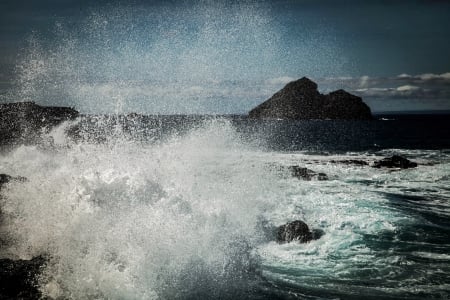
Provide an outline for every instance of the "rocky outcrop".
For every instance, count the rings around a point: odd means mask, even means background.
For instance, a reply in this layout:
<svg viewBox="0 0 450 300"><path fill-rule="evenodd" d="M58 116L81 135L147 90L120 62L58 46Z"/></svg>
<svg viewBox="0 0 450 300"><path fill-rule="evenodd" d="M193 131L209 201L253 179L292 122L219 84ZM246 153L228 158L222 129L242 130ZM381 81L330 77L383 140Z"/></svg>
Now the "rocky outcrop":
<svg viewBox="0 0 450 300"><path fill-rule="evenodd" d="M10 144L27 141L31 141L40 135L43 129L50 128L59 124L64 121L76 118L80 114L72 108L64 107L47 107L38 105L33 102L20 102L14 103L0 104L0 144Z"/></svg>
<svg viewBox="0 0 450 300"><path fill-rule="evenodd" d="M15 260L4 258L0 260L0 299L41 299L41 294L38 289L37 282L41 269L46 264L46 259L40 255L30 260ZM15 177L5 174L0 174L0 192L3 186L10 182L17 181L22 182L27 180L23 177ZM0 248L5 247L9 240L2 235L0 237ZM3 221L3 216L0 206L0 226Z"/></svg>
<svg viewBox="0 0 450 300"><path fill-rule="evenodd" d="M296 220L281 226L278 229L276 238L277 242L282 243L294 241L297 241L301 243L305 243L312 240L312 235L307 224L300 220Z"/></svg>
<svg viewBox="0 0 450 300"><path fill-rule="evenodd" d="M411 161L401 156L395 155L391 156L393 157L388 157L374 162L372 166L372 167L377 168L398 168L402 169L413 168L417 167L417 163Z"/></svg>
<svg viewBox="0 0 450 300"><path fill-rule="evenodd" d="M30 260L22 260L0 259L0 299L40 299L41 295L38 289L37 282L41 269L45 265L46 261L41 255Z"/></svg>
<svg viewBox="0 0 450 300"><path fill-rule="evenodd" d="M334 119L357 120L368 120L373 118L369 107L364 103L360 97L351 94L343 90L338 90L326 95L324 95L318 92L316 83L305 77L298 80L288 83L285 87L276 93L269 99L253 109L249 113L249 118L264 119Z"/></svg>
<svg viewBox="0 0 450 300"><path fill-rule="evenodd" d="M302 180L306 180L308 181L313 180L317 180L321 181L324 180L328 180L328 176L324 173L316 173L316 172L304 167L294 166L289 166L288 168L290 171L292 176Z"/></svg>
<svg viewBox="0 0 450 300"><path fill-rule="evenodd" d="M296 220L280 226L279 226L276 233L276 241L279 243L288 243L294 241L300 242L301 243L305 243L314 240L318 239L325 234L321 229L314 229L310 231L308 225L304 222L300 220Z"/></svg>

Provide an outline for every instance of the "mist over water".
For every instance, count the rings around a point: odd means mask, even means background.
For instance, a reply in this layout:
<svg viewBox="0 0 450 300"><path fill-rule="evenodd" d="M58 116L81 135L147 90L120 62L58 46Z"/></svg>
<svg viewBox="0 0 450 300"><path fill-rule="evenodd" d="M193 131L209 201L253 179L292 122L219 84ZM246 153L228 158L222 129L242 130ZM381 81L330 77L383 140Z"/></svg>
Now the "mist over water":
<svg viewBox="0 0 450 300"><path fill-rule="evenodd" d="M50 297L135 299L178 298L249 297L257 271L259 258L253 253L254 246L264 240L264 233L257 229L259 217L273 205L269 186L273 179L260 165L255 165L250 158L250 149L241 143L239 138L227 122L218 120L210 122L182 137L174 137L164 144L140 146L132 142L120 141L98 145L87 144L69 145L54 132L58 147L54 151L23 146L1 159L2 170L11 174L19 173L29 179L22 185L11 185L5 192L8 200L2 202L2 211L8 216L6 230L12 243L7 252L14 257L27 258L42 254L48 254L50 261L41 278L43 292Z"/></svg>

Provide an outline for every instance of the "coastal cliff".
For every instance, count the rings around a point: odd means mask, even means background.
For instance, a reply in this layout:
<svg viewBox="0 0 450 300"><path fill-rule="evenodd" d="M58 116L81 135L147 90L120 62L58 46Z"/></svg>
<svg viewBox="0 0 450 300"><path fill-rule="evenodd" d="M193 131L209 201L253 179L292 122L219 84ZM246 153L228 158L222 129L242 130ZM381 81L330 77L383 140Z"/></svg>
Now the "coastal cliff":
<svg viewBox="0 0 450 300"><path fill-rule="evenodd" d="M19 141L32 140L38 136L44 128L48 129L59 124L64 121L76 118L79 114L76 110L66 107L48 107L38 105L33 102L18 102L16 103L10 103L0 104L0 142L3 144L15 143Z"/></svg>
<svg viewBox="0 0 450 300"><path fill-rule="evenodd" d="M370 108L364 103L360 97L351 94L343 90L338 90L325 95L318 92L316 83L305 77L296 81L292 81L266 101L256 107L249 112L249 117L257 119L333 119L356 120L371 120L372 116Z"/></svg>

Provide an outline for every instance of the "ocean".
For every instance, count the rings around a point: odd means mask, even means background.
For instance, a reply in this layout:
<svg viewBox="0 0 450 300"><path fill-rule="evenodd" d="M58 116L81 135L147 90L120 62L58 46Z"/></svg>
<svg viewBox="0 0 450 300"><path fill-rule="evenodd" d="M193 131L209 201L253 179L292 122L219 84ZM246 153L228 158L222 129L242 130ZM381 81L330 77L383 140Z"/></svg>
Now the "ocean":
<svg viewBox="0 0 450 300"><path fill-rule="evenodd" d="M420 116L381 115L374 121L323 121L250 120L242 116L92 116L86 115L43 133L40 141L3 149L0 155L0 173L25 177L25 181L12 181L3 188L0 199L2 216L1 233L2 240L1 257L27 259L44 254L48 261L39 275L39 290L50 299L403 299L448 299L450 294L450 124L448 115ZM270 233L275 228L292 220L303 220L312 229L319 229L324 233L319 239L303 244L295 242L283 244L276 243ZM417 168L398 170L370 167L374 161L394 154L401 155L419 164ZM328 180L298 180L287 171L289 166L299 166L327 174ZM363 160L369 165L354 163Z"/></svg>

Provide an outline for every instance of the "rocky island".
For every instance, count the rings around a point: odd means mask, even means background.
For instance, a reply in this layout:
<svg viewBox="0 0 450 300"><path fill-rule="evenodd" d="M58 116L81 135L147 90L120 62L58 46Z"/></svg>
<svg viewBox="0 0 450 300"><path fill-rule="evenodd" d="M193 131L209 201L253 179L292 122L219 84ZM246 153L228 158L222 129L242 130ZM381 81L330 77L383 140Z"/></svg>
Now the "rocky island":
<svg viewBox="0 0 450 300"><path fill-rule="evenodd" d="M290 82L282 89L276 93L269 99L256 107L249 112L249 117L256 119L332 119L355 120L371 120L372 116L370 108L364 103L360 97L351 94L341 89L325 95L318 92L316 83L305 77L298 80Z"/></svg>

